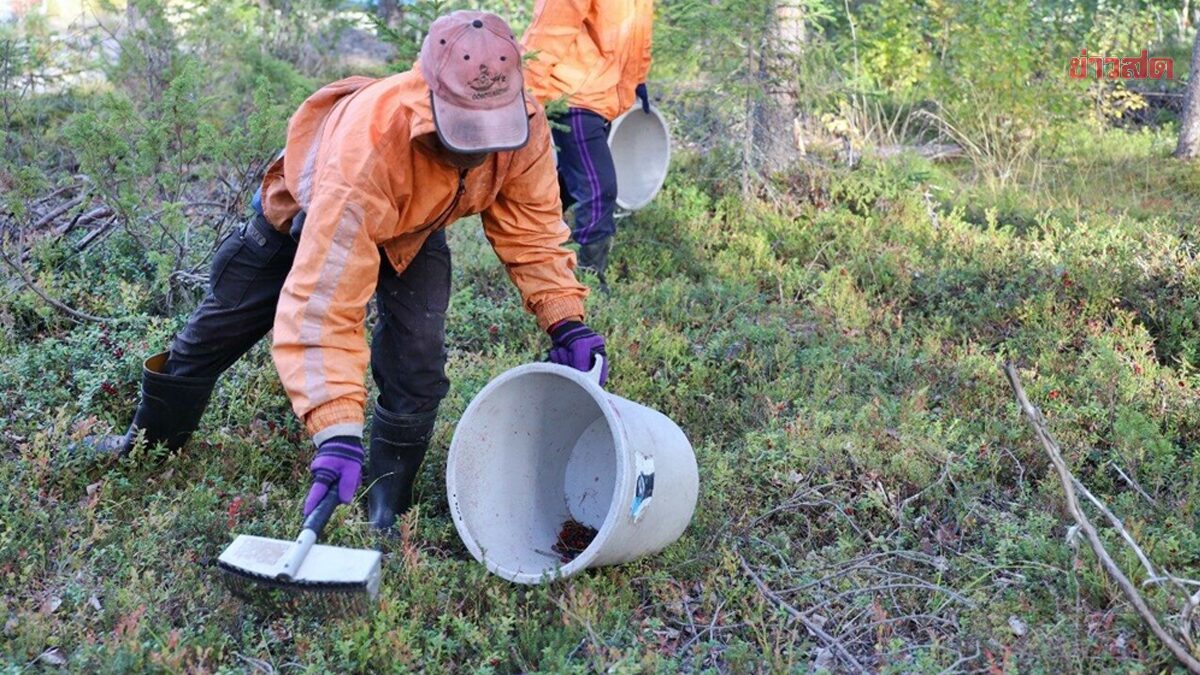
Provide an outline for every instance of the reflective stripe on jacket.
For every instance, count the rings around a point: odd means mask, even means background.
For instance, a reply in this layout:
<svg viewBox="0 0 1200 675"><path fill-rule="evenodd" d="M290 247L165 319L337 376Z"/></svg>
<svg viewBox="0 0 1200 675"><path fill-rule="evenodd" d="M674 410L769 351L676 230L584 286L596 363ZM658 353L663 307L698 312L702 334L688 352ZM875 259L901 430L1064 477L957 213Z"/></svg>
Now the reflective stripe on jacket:
<svg viewBox="0 0 1200 675"><path fill-rule="evenodd" d="M591 110L611 121L634 105L636 84L644 82L650 68L653 15L653 0L536 0L532 24L523 36L522 43L527 51L537 53L526 62L526 84L535 97L544 103L566 96L569 106Z"/></svg>
<svg viewBox="0 0 1200 675"><path fill-rule="evenodd" d="M564 318L582 317L587 289L575 280L575 254L562 246L570 234L564 225L548 124L539 104L527 97L531 140L522 150L491 154L483 165L465 172L438 162L414 138L434 131L428 88L416 67L382 80L354 76L326 86L307 99L290 119L285 153L268 170L262 186L263 213L275 228L286 231L289 220L301 209L307 213L295 261L281 293L274 326L273 357L295 411L313 436L361 435L366 394L364 383L369 356L364 330L365 310L377 284L381 248L396 272L403 271L431 233L467 215L480 213L485 234L542 329Z"/></svg>

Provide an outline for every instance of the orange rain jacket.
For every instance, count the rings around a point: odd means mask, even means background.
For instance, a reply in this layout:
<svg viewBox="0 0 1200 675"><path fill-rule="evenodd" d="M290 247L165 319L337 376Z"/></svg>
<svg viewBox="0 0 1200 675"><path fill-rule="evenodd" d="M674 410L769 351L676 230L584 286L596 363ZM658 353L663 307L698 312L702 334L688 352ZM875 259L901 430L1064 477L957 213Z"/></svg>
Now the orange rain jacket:
<svg viewBox="0 0 1200 675"><path fill-rule="evenodd" d="M395 271L403 271L431 233L466 215L480 213L485 234L542 329L565 318L583 318L587 289L575 280L575 254L562 246L570 234L563 221L549 126L539 103L526 96L531 139L521 150L492 153L483 165L464 172L438 162L414 138L434 131L429 90L417 67L382 80L354 76L325 86L306 100L289 121L285 153L268 170L263 182L263 214L279 230L286 231L291 218L302 208L307 213L296 257L279 299L274 327L273 357L295 411L317 443L336 435L362 435L366 394L364 383L369 355L364 333L365 309L375 290L382 250Z"/></svg>
<svg viewBox="0 0 1200 675"><path fill-rule="evenodd" d="M569 106L591 110L611 121L631 107L635 100L635 87L644 81L650 69L653 14L653 0L536 0L532 24L521 39L525 50L537 53L526 62L526 84L536 98L544 103L566 96Z"/></svg>

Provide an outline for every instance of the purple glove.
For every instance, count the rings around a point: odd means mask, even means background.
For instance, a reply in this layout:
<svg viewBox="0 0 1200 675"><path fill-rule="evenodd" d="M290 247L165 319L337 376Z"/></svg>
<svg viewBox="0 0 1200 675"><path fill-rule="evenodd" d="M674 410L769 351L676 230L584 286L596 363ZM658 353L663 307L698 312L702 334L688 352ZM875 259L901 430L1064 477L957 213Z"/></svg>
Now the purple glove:
<svg viewBox="0 0 1200 675"><path fill-rule="evenodd" d="M554 363L571 367L584 372L591 370L595 356L604 357L600 380L601 387L606 383L609 368L604 339L580 321L565 320L552 325L549 330L553 345L549 353L549 360Z"/></svg>
<svg viewBox="0 0 1200 675"><path fill-rule="evenodd" d="M331 487L336 483L340 502L349 503L353 500L355 492L360 485L364 455L361 439L351 436L339 436L324 441L320 446L310 466L313 482L304 504L304 516L307 517L316 507Z"/></svg>
<svg viewBox="0 0 1200 675"><path fill-rule="evenodd" d="M641 99L643 112L648 114L651 112L650 107L650 103L645 83L641 83L636 86L635 91L635 96Z"/></svg>

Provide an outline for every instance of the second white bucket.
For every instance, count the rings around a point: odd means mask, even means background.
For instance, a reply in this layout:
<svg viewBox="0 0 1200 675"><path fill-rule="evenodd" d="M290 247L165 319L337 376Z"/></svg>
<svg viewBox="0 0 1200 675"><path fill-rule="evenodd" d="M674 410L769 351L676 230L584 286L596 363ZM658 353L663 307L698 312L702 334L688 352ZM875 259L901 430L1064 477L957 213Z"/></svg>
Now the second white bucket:
<svg viewBox="0 0 1200 675"><path fill-rule="evenodd" d="M496 377L469 403L454 432L447 461L447 491L453 521L469 552L492 572L512 582L534 584L570 576L587 568L624 563L661 550L679 538L692 518L698 494L698 469L691 445L676 423L657 411L603 390L598 383L600 364L588 373L547 362L519 366ZM598 531L588 547L566 564L553 550L564 524L571 519Z"/></svg>
<svg viewBox="0 0 1200 675"><path fill-rule="evenodd" d="M645 112L639 103L612 122L607 140L610 149L618 184L616 203L619 213L627 215L648 205L660 190L668 174L671 156L671 141L670 132L665 119L656 107L651 106L649 113Z"/></svg>

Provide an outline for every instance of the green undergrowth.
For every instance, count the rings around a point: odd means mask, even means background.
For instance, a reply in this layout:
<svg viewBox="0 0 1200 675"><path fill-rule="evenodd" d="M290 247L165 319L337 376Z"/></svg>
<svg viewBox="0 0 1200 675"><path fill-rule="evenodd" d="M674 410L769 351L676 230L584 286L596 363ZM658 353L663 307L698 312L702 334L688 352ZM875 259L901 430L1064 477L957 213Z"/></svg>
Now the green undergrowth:
<svg viewBox="0 0 1200 675"><path fill-rule="evenodd" d="M701 493L694 521L681 540L657 556L538 588L511 586L472 561L451 523L443 487L446 451L456 418L485 382L514 365L543 358L547 346L472 219L450 228L455 270L448 331L451 385L418 486L421 503L404 521L404 541L380 542L367 532L359 508L341 510L327 537L335 544L386 548L382 597L364 614L346 616L238 600L222 587L213 560L234 532L286 537L294 533L312 451L282 392L265 343L253 349L222 381L196 438L178 454L144 448L122 461L87 462L63 449L88 431L123 428L136 395L140 358L167 345L189 307L163 313L147 296L134 248L115 235L111 248L62 261L51 244L33 261L43 285L80 307L138 309L119 325L73 324L24 291L0 305L0 435L5 469L0 497L0 592L6 615L0 650L14 671L37 659L81 672L229 670L642 672L843 669L846 663L790 613L803 612L863 664L884 673L994 668L1009 672L1168 671L1172 665L1085 547L1067 539L1069 521L1056 477L1017 408L999 366L1013 360L1079 479L1111 506L1155 562L1180 573L1200 567L1200 491L1197 316L1200 281L1192 235L1200 185L1152 140L1111 131L1107 140L1083 142L1046 184L1079 189L1069 166L1091 164L1090 175L1117 176L1144 165L1127 182L1070 198L1031 183L1016 193L986 192L918 159L866 164L853 171L807 168L779 178L770 196L748 199L715 193L689 176L703 174L698 157L683 157L654 205L623 222L612 264L612 294L589 299L589 321L609 339L610 390L670 415L691 438L700 464ZM1102 527L1102 536L1139 587L1146 575L1114 532ZM1143 592L1165 614L1179 611L1152 585ZM1102 167L1113 146L1130 149Z"/></svg>

